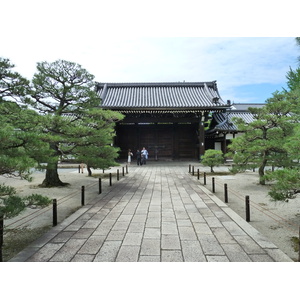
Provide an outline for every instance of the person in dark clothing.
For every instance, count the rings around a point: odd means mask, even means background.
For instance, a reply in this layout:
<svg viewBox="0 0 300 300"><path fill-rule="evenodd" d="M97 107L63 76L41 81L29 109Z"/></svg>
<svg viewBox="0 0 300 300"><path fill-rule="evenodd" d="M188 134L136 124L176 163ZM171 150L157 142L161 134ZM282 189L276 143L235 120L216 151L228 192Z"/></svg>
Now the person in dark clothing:
<svg viewBox="0 0 300 300"><path fill-rule="evenodd" d="M136 153L137 165L142 165L141 160L141 153L138 149Z"/></svg>

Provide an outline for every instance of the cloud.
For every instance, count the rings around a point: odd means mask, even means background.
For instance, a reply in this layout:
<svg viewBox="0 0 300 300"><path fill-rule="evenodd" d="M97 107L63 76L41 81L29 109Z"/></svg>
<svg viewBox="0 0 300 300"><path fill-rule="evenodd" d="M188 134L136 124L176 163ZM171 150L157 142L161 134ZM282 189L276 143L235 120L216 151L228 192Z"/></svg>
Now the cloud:
<svg viewBox="0 0 300 300"><path fill-rule="evenodd" d="M207 81L216 80L223 99L253 99L254 95L241 96L241 87L267 84L271 86L283 84L286 80L285 76L290 66L296 68L299 52L293 37L282 38L278 37L248 37L244 38L236 37L173 37L157 36L152 37L123 35L122 21L116 29L115 21L118 15L124 20L121 8L125 9L124 2L117 11L113 9L113 4L95 7L92 1L87 0L84 6L80 5L81 1L74 1L70 7L64 2L55 1L47 6L41 5L39 1L19 1L18 10L14 10L14 1L10 1L5 4L7 9L1 21L8 24L11 17L10 13L14 12L14 19L18 21L6 31L1 32L2 40L6 41L1 48L1 56L10 58L22 75L31 78L36 70L36 63L42 61L53 61L57 59L63 59L79 63L91 73L95 75L96 81L107 82L118 82ZM131 20L139 28L140 14L137 19ZM151 24L155 23L154 13ZM114 34L118 28L120 34ZM152 6L149 11L155 12ZM133 16L132 11L127 17ZM114 27L112 32L107 29Z"/></svg>

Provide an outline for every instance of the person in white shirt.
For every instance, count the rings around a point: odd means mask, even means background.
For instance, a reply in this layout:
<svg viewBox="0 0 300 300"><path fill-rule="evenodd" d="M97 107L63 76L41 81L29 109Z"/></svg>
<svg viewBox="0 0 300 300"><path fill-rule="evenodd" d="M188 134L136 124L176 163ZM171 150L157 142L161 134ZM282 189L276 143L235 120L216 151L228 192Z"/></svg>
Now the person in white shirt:
<svg viewBox="0 0 300 300"><path fill-rule="evenodd" d="M133 156L133 152L132 154L131 149L129 149L128 152L128 165L130 165L131 161L131 157Z"/></svg>
<svg viewBox="0 0 300 300"><path fill-rule="evenodd" d="M142 150L141 149L142 160L142 164L146 164L146 162L148 158L148 152L145 148L144 146Z"/></svg>

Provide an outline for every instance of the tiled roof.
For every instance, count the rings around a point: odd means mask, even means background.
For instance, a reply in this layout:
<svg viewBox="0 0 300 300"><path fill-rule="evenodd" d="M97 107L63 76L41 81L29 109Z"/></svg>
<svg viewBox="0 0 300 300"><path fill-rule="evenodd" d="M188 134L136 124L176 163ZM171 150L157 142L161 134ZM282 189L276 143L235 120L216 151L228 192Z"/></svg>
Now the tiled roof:
<svg viewBox="0 0 300 300"><path fill-rule="evenodd" d="M217 88L216 81L210 82L183 82L161 83L97 83L96 86L97 91L103 101L101 105L103 108L123 110L140 109L165 109L206 108L212 108L214 109L228 107L223 101L220 96Z"/></svg>
<svg viewBox="0 0 300 300"><path fill-rule="evenodd" d="M240 118L244 120L244 122L248 124L254 121L254 117L252 113L248 110L250 106L251 107L256 108L261 108L265 106L265 104L261 103L240 103L234 104L233 102L231 109L229 109L225 112L215 112L213 115L213 120L212 124L214 124L214 127L208 130L207 129L207 133L212 133L217 131L238 132L238 130L235 120L234 122L234 118Z"/></svg>
<svg viewBox="0 0 300 300"><path fill-rule="evenodd" d="M237 111L239 112L233 111L228 111L225 113L215 113L214 112L213 117L217 124L212 130L213 131L238 131L237 125L235 124L234 119L235 118L240 118L244 120L244 122L248 123L248 124L254 121L253 114L247 111Z"/></svg>
<svg viewBox="0 0 300 300"><path fill-rule="evenodd" d="M233 103L232 105L232 109L234 109L242 111L247 111L249 107L254 108L261 108L265 106L265 103Z"/></svg>

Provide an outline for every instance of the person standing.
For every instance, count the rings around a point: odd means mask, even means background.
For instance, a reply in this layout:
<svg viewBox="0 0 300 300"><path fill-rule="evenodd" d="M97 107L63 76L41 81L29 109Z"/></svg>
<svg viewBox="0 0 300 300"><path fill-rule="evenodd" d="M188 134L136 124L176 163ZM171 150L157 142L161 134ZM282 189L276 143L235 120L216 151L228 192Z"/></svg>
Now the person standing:
<svg viewBox="0 0 300 300"><path fill-rule="evenodd" d="M133 152L132 154L131 149L129 149L128 152L128 162L127 160L128 165L130 165L132 156L133 156Z"/></svg>
<svg viewBox="0 0 300 300"><path fill-rule="evenodd" d="M146 164L146 162L148 158L148 152L144 146L141 152L142 156L142 164Z"/></svg>
<svg viewBox="0 0 300 300"><path fill-rule="evenodd" d="M80 166L81 173L84 173L84 169L85 165L84 163L81 163Z"/></svg>
<svg viewBox="0 0 300 300"><path fill-rule="evenodd" d="M141 153L138 149L136 153L137 165L142 165L141 162Z"/></svg>

